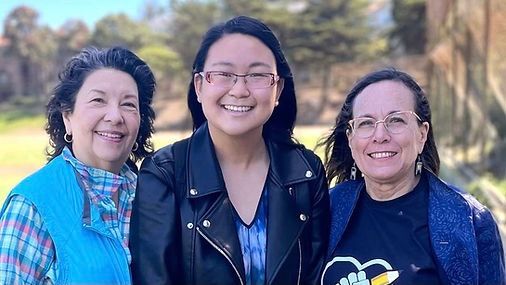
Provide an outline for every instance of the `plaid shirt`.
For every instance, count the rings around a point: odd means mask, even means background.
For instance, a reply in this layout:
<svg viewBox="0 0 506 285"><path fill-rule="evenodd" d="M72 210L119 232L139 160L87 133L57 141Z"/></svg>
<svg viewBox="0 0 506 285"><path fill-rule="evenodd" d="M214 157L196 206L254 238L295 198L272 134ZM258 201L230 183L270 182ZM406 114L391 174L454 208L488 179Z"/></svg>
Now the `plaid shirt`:
<svg viewBox="0 0 506 285"><path fill-rule="evenodd" d="M55 281L57 265L54 244L42 218L35 207L30 201L19 195L15 195L8 201L4 212L0 219L0 284L41 284L48 279ZM119 176L103 170L87 166L73 157L69 149L65 148L62 153L63 158L71 164L76 171L84 186L90 201L100 209L102 219L115 237L120 240L129 262L131 258L128 244L131 210L135 193L136 181L137 176L125 164L121 170ZM119 190L119 204L117 208L111 197Z"/></svg>

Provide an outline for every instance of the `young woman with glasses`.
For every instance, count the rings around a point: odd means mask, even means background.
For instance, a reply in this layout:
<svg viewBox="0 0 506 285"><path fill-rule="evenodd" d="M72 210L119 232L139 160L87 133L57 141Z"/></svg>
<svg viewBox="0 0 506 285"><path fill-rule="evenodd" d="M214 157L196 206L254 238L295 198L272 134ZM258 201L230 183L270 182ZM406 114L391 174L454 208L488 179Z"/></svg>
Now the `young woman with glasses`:
<svg viewBox="0 0 506 285"><path fill-rule="evenodd" d="M275 35L266 25L256 19L240 16L213 27L205 35L195 59L188 95L188 103L193 120L194 131L191 137L163 148L142 163L133 214L131 244L132 258L132 275L135 284L314 284L318 282L327 246L329 214L328 188L322 163L315 154L294 141L292 137L296 113L296 100L292 74Z"/></svg>
<svg viewBox="0 0 506 285"><path fill-rule="evenodd" d="M393 69L386 69L368 74L357 83L348 94L331 133L320 145L325 147L327 172L329 182L335 179L338 184L330 191L331 201L331 218L328 256L320 284L505 284L503 249L497 226L490 212L471 196L439 179L439 158L432 130L430 106L424 92L410 75Z"/></svg>

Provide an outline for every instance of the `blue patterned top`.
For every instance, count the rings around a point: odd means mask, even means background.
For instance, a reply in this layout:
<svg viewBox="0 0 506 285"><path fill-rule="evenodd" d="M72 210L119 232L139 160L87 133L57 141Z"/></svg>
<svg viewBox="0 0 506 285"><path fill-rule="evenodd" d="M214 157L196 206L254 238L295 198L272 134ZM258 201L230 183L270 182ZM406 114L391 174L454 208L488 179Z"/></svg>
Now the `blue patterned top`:
<svg viewBox="0 0 506 285"><path fill-rule="evenodd" d="M265 284L265 270L266 254L267 224L268 200L267 189L264 189L261 197L259 203L255 217L250 225L245 225L241 219L236 213L235 217L236 227L241 247L243 257L243 261L246 275L246 285L256 285Z"/></svg>
<svg viewBox="0 0 506 285"><path fill-rule="evenodd" d="M429 171L424 169L428 177L429 185L428 211L429 233L433 253L437 261L438 271L448 284L497 284L506 285L505 270L505 261L500 234L496 223L490 211L470 195L451 185L447 184ZM328 253L329 256L340 241L347 226L359 197L360 191L365 183L363 179L345 181L337 185L330 190L331 209L331 217Z"/></svg>

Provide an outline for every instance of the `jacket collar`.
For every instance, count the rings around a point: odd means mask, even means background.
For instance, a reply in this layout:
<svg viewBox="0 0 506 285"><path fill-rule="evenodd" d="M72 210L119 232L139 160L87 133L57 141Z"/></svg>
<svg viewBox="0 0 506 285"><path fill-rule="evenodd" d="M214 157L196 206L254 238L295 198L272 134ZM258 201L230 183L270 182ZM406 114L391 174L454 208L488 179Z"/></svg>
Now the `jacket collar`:
<svg viewBox="0 0 506 285"><path fill-rule="evenodd" d="M187 198L196 198L218 192L226 191L222 173L209 132L208 123L206 122L195 131L190 139L188 155L187 159L188 187L186 194ZM315 171L304 157L298 152L293 152L292 147L288 147L266 140L267 147L270 158L270 162L271 174L275 180L283 186L304 181L315 179Z"/></svg>
<svg viewBox="0 0 506 285"><path fill-rule="evenodd" d="M206 122L195 131L190 138L187 155L187 169L188 179L187 198L196 198L208 195L213 193L225 191L225 184L212 141L209 132L207 122Z"/></svg>
<svg viewBox="0 0 506 285"><path fill-rule="evenodd" d="M359 197L360 192L364 188L365 184L363 178L358 180L349 180L337 185L330 190L330 200L331 214L330 221L331 219L327 256L331 256L341 238L350 219Z"/></svg>

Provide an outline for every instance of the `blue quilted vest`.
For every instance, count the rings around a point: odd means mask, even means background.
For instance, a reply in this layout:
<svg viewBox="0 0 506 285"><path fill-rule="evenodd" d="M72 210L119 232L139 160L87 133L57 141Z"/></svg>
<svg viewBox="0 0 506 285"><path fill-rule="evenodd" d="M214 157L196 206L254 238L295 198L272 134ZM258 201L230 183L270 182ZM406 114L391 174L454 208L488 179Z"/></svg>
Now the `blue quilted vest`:
<svg viewBox="0 0 506 285"><path fill-rule="evenodd" d="M99 209L91 203L84 203L89 201L79 186L73 167L59 155L44 167L24 180L14 188L7 199L14 195L22 195L34 204L41 216L49 232L54 244L56 252L57 277L56 284L131 284L128 261L120 241L115 238L101 219ZM89 205L89 217L83 218L83 211L84 205Z"/></svg>

